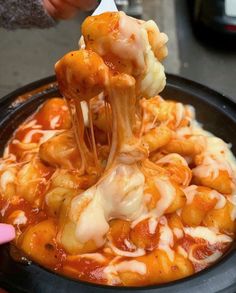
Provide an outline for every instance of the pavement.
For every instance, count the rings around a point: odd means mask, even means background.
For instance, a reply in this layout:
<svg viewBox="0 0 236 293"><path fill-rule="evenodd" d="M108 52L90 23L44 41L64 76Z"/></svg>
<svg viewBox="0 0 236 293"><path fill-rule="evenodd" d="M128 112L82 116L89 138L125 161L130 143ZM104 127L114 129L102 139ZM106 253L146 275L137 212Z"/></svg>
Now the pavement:
<svg viewBox="0 0 236 293"><path fill-rule="evenodd" d="M186 3L188 0L175 0L176 23L178 39L179 55L181 65L179 74L184 77L191 79L214 89L229 97L236 102L236 50L234 49L228 44L218 46L217 42L224 42L220 37L211 44L206 42L201 41L194 36ZM236 39L235 37L234 46L236 43Z"/></svg>
<svg viewBox="0 0 236 293"><path fill-rule="evenodd" d="M144 19L154 19L157 23L161 31L166 32L169 37L169 55L165 63L166 72L177 74L209 86L229 96L236 102L236 86L235 82L236 70L236 52L209 47L199 42L193 35L186 5L187 0L144 0ZM78 18L70 21L61 22L54 28L43 30L38 29L9 31L0 28L0 97L23 85L39 79L54 74L54 63L67 52L78 48L77 44L80 36L80 26L86 14L81 14Z"/></svg>

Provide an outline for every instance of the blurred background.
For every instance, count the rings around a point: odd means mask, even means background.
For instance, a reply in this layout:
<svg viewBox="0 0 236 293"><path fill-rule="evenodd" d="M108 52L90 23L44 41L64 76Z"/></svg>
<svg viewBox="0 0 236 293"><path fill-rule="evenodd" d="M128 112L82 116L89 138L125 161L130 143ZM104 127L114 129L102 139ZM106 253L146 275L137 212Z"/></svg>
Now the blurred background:
<svg viewBox="0 0 236 293"><path fill-rule="evenodd" d="M117 4L131 15L145 19L152 19L156 21L161 31L165 32L169 37L169 56L165 62L166 72L176 74L201 83L213 88L230 97L236 102L236 0L142 0L117 0ZM55 28L43 30L22 30L8 31L0 28L0 97L25 84L53 74L55 62L70 50L76 49L80 35L80 25L86 15L81 13L79 17L71 21L60 22Z"/></svg>

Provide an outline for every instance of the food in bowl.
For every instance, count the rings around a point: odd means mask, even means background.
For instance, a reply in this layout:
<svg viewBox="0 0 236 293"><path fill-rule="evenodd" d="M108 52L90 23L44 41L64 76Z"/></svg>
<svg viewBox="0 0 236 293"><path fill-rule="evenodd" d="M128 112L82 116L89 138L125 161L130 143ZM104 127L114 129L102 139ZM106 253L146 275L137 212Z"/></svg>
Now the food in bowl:
<svg viewBox="0 0 236 293"><path fill-rule="evenodd" d="M12 224L16 227L17 235L14 244L26 257L56 272L76 279L115 286L143 286L168 282L189 276L211 265L227 251L234 240L236 212L235 190L236 166L235 159L228 144L203 129L196 120L193 107L171 100L163 100L159 95L165 84L164 69L160 62L167 54L166 43L167 37L161 33L153 22L142 22L128 17L120 11L87 18L82 26L83 40L83 49L66 54L56 65L56 72L60 90L64 98L56 97L48 100L30 117L18 127L7 145L0 165L1 209L1 221Z"/></svg>

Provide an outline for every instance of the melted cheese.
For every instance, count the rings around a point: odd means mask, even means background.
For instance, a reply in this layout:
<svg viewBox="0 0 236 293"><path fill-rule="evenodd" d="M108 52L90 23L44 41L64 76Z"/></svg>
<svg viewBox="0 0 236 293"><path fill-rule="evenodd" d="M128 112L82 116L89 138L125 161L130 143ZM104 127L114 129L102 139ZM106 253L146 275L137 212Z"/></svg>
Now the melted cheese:
<svg viewBox="0 0 236 293"><path fill-rule="evenodd" d="M184 234L182 229L178 228L174 228L173 231L174 235L178 238L177 239L183 238Z"/></svg>
<svg viewBox="0 0 236 293"><path fill-rule="evenodd" d="M152 97L156 95L161 92L164 88L166 84L166 79L164 70L164 66L159 61L156 57L150 44L148 38L148 31L153 30L159 30L156 25L153 21L142 22L141 34L142 32L142 38L145 45L144 58L145 56L146 70L140 81L139 79L137 83L140 83L140 91L142 96ZM168 40L168 38L165 34L166 40L160 41L159 45L164 45Z"/></svg>
<svg viewBox="0 0 236 293"><path fill-rule="evenodd" d="M229 175L232 174L232 171L228 162L229 161L221 161L218 159L214 159L208 155L205 155L204 159L201 165L200 165L193 169L193 174L198 177L210 177L214 180L215 179L219 176L219 172L220 170L224 170L228 172Z"/></svg>
<svg viewBox="0 0 236 293"><path fill-rule="evenodd" d="M11 169L9 169L2 173L0 180L1 190L2 188L3 192L6 192L7 185L15 182L16 180L15 172Z"/></svg>
<svg viewBox="0 0 236 293"><path fill-rule="evenodd" d="M135 165L132 166L118 165L108 173L101 181L72 200L70 213L70 217L77 225L76 232L76 236L79 241L84 243L92 238L97 244L99 246L103 245L104 241L104 237L109 228L108 221L114 218L129 220L134 220L141 214L143 206L142 204L143 200L144 176ZM80 214L77 210L81 210Z"/></svg>
<svg viewBox="0 0 236 293"><path fill-rule="evenodd" d="M88 105L86 101L81 101L80 105L81 104L82 113L84 122L84 125L87 127L89 127L89 114Z"/></svg>
<svg viewBox="0 0 236 293"><path fill-rule="evenodd" d="M115 54L119 57L123 59L124 57L129 60L133 60L137 66L137 73L143 72L145 68L145 58L144 53L145 47L140 30L140 25L136 19L128 17L125 13L121 12L120 13L119 30L120 34L119 39L113 44L112 49Z"/></svg>
<svg viewBox="0 0 236 293"><path fill-rule="evenodd" d="M86 253L88 254L83 254L79 255L80 258L84 258L93 260L97 262L102 263L106 261L106 257L104 256L100 253Z"/></svg>
<svg viewBox="0 0 236 293"><path fill-rule="evenodd" d="M171 204L175 197L176 193L175 189L167 178L156 178L155 183L155 185L160 195L160 198L157 203L155 208L150 211L146 211L148 210L144 208L142 213L136 220L131 223L131 228L134 228L137 224L146 219L151 218L153 217L158 219L159 218L163 215L165 211Z"/></svg>
<svg viewBox="0 0 236 293"><path fill-rule="evenodd" d="M202 155L203 157L203 163L194 169L193 168L193 173L195 176L204 177L212 176L213 179L217 178L219 174L219 170L223 170L227 171L230 177L234 177L236 173L236 161L232 153L229 148L229 145L225 143L222 139L212 136L212 134L200 129L196 127L195 131L205 136L206 142L205 149Z"/></svg>
<svg viewBox="0 0 236 293"><path fill-rule="evenodd" d="M160 219L160 223L162 224L160 228L160 237L159 241L158 248L166 252L171 262L175 261L174 260L175 252L170 248L172 247L174 242L173 235L172 231L168 225L168 223L165 217L163 217Z"/></svg>
<svg viewBox="0 0 236 293"><path fill-rule="evenodd" d="M109 245L110 248L114 251L116 255L127 257L137 257L145 255L145 250L141 248L136 249L136 250L131 252L129 251L124 251L119 249L113 245L114 244L110 242Z"/></svg>
<svg viewBox="0 0 236 293"><path fill-rule="evenodd" d="M132 261L124 261L116 265L115 266L116 271L119 272L132 272L137 273L141 275L145 275L147 271L146 265L142 262L134 260L130 260Z"/></svg>
<svg viewBox="0 0 236 293"><path fill-rule="evenodd" d="M155 181L155 185L159 192L161 196L160 200L157 203L155 211L151 212L157 216L155 217L159 217L163 215L165 210L170 206L174 199L176 194L175 188L172 185L168 179L157 178Z"/></svg>
<svg viewBox="0 0 236 293"><path fill-rule="evenodd" d="M224 234L220 234L215 232L215 231L209 229L209 228L201 226L199 226L194 228L192 227L185 227L184 230L185 234L189 235L194 238L200 238L205 240L211 244L211 245L215 244L219 242L227 243L232 242L232 238Z"/></svg>
<svg viewBox="0 0 236 293"><path fill-rule="evenodd" d="M157 219L156 219L152 217L151 217L148 222L149 232L151 234L155 234L155 233L158 223Z"/></svg>
<svg viewBox="0 0 236 293"><path fill-rule="evenodd" d="M197 194L197 186L195 185L191 185L183 189L183 191L187 199L187 203L188 205L191 204L194 198Z"/></svg>
<svg viewBox="0 0 236 293"><path fill-rule="evenodd" d="M136 249L136 246L131 242L127 239L124 239L124 243L128 249L132 250L133 248L133 250Z"/></svg>
<svg viewBox="0 0 236 293"><path fill-rule="evenodd" d="M181 246L178 246L177 248L177 252L185 258L188 258L188 254L185 249Z"/></svg>
<svg viewBox="0 0 236 293"><path fill-rule="evenodd" d="M32 120L27 123L22 125L20 128L22 130L29 128L38 129L42 128L42 125L37 124L37 120L33 119L35 120Z"/></svg>
<svg viewBox="0 0 236 293"><path fill-rule="evenodd" d="M2 208L0 212L1 216L4 217L7 210L10 204L10 202L7 202Z"/></svg>
<svg viewBox="0 0 236 293"><path fill-rule="evenodd" d="M27 133L22 141L22 142L27 144L32 142L33 136L33 135L37 134L41 134L42 136L39 141L39 144L41 144L45 142L57 134L61 133L64 130L38 130L40 129L34 130L35 129L31 130Z"/></svg>
<svg viewBox="0 0 236 293"><path fill-rule="evenodd" d="M54 117L50 120L50 128L53 129L54 129L60 125L58 124L60 119L60 115L58 115Z"/></svg>
<svg viewBox="0 0 236 293"><path fill-rule="evenodd" d="M107 280L108 278L108 283L111 285L113 285L121 283L121 281L119 277L119 273L125 272L129 272L136 273L140 275L145 275L147 272L147 268L145 263L139 261L133 260L129 260L131 261L125 261L115 264L111 264L104 269L104 276Z"/></svg>
<svg viewBox="0 0 236 293"><path fill-rule="evenodd" d="M233 205L232 212L231 210L231 214L230 217L231 215L231 220L234 221L236 220L236 194L234 194L230 196L227 196L228 201Z"/></svg>
<svg viewBox="0 0 236 293"><path fill-rule="evenodd" d="M169 154L163 157L157 161L157 164L162 163L174 163L179 162L184 166L188 166L187 161L186 163L185 157L184 159L181 155L174 153L170 153L172 154Z"/></svg>
<svg viewBox="0 0 236 293"><path fill-rule="evenodd" d="M143 209L143 213L136 220L131 223L131 228L134 228L137 224L146 219L151 218L153 217L158 219L159 218L163 215L165 211L171 204L175 197L176 193L175 189L167 178L156 178L155 183L155 185L160 195L160 198L157 203L155 208L150 211L147 211L147 209Z"/></svg>
<svg viewBox="0 0 236 293"><path fill-rule="evenodd" d="M14 225L24 225L26 224L28 219L27 218L25 215L26 214L22 211L15 211L13 217L15 217L14 221L13 222Z"/></svg>
<svg viewBox="0 0 236 293"><path fill-rule="evenodd" d="M217 202L214 208L216 209L220 209L224 207L226 203L226 199L223 195L218 192L214 190L213 189L210 193L210 198L213 199L217 199Z"/></svg>
<svg viewBox="0 0 236 293"><path fill-rule="evenodd" d="M175 111L176 119L175 127L177 128L184 117L185 113L185 111L184 107L182 103L176 103L176 107Z"/></svg>
<svg viewBox="0 0 236 293"><path fill-rule="evenodd" d="M192 133L191 128L186 126L187 127L182 127L177 129L175 133L176 137L181 139L186 137L187 136L191 135Z"/></svg>
<svg viewBox="0 0 236 293"><path fill-rule="evenodd" d="M196 259L193 255L193 250L191 246L188 256L189 260L200 265L207 265L214 262L221 257L223 253L219 251L218 250L214 252L214 253L209 256L204 258L205 259Z"/></svg>

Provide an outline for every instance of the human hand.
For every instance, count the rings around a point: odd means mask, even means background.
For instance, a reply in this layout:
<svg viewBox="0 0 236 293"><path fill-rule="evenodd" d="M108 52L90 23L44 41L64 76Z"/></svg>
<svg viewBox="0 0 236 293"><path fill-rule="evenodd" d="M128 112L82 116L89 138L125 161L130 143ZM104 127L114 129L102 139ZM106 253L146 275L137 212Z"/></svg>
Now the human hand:
<svg viewBox="0 0 236 293"><path fill-rule="evenodd" d="M55 19L68 19L73 17L80 10L90 10L94 8L95 8L99 1L95 0L43 0L44 7L50 16L51 16Z"/></svg>
<svg viewBox="0 0 236 293"><path fill-rule="evenodd" d="M0 244L3 244L8 242L14 239L15 237L15 230L13 226L8 224L4 224L0 223Z"/></svg>

